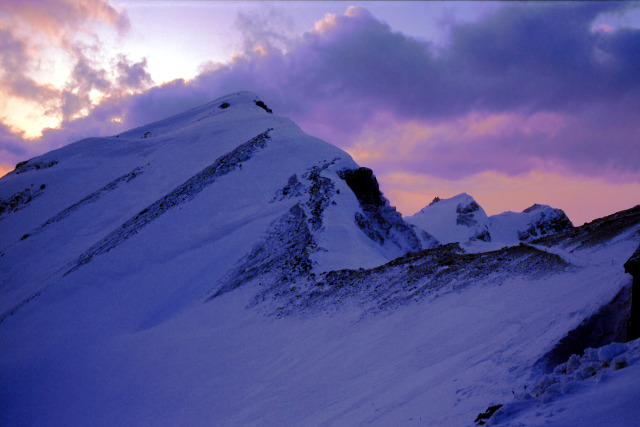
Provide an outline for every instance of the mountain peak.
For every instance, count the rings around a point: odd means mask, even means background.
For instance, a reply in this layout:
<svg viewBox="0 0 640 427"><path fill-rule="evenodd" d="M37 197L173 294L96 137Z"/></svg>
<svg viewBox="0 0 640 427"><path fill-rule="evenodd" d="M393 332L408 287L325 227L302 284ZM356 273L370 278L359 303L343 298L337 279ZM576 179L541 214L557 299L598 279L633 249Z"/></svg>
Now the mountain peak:
<svg viewBox="0 0 640 427"><path fill-rule="evenodd" d="M254 105L263 109L268 113L272 113L272 111L257 94L247 91L241 91L226 95L215 100L206 105L209 106L217 106L221 109L225 109L235 105L243 104L250 105Z"/></svg>
<svg viewBox="0 0 640 427"><path fill-rule="evenodd" d="M531 213L531 212L543 210L548 209L554 209L549 206L550 205L546 205L538 204L537 203L523 210L524 213Z"/></svg>
<svg viewBox="0 0 640 427"><path fill-rule="evenodd" d="M275 115L255 93L245 91L228 94L204 105L112 137L84 139L19 165L16 172L0 180L0 251L0 270L18 293L3 299L0 310L11 310L4 301L26 299L46 286L45 276L59 270L64 278L84 275L85 269L98 268L116 258L125 271L128 260L138 258L151 263L183 250L207 258L216 253L216 264L207 266L207 281L231 289L243 265L263 259L265 268L244 274L248 280L267 274L292 277L295 272L284 248L299 255L296 266L303 270L325 271L331 269L373 267L423 247L418 235L382 195L372 170L359 167L345 151L308 135L288 119ZM23 275L27 260L22 251L32 252L46 241L65 242L52 258L42 255L49 267Z"/></svg>
<svg viewBox="0 0 640 427"><path fill-rule="evenodd" d="M489 217L471 195L465 193L461 193L448 199L437 198L427 206L413 216L405 218L407 222L432 235L441 243L480 241L502 244L516 244L521 241L526 241L573 228L572 223L563 211L543 204L534 204L520 213L507 212Z"/></svg>
<svg viewBox="0 0 640 427"><path fill-rule="evenodd" d="M487 215L473 197L466 193L462 193L447 199L438 198L413 216L405 218L406 221L431 235L441 243L464 242L471 240L477 240L490 241L490 235L487 227L488 219Z"/></svg>

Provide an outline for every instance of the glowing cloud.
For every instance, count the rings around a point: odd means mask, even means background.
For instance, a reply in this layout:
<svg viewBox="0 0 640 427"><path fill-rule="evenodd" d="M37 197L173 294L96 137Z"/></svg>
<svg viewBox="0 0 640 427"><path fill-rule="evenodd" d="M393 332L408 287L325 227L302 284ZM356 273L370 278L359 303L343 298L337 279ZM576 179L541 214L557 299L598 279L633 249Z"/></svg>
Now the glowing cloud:
<svg viewBox="0 0 640 427"><path fill-rule="evenodd" d="M205 103L222 94L244 89L258 93L275 112L291 118L306 131L347 150L362 164L373 168L383 181L400 173L433 178L445 189L447 183L464 183L470 187L461 189L482 198L471 181L497 186L508 176L524 188L532 188L539 175L547 186L554 179L567 185L584 180L604 190L606 182L619 199L623 187L629 190L623 197L636 197L634 183L640 181L640 124L637 119L640 103L639 29L626 27L591 30L600 15L635 6L614 2L544 3L509 3L474 22L450 24L448 43L436 49L428 42L400 34L362 8L350 7L344 15L328 14L300 37L290 33L287 19L279 15L240 14L236 28L244 37L243 51L226 64L206 64L198 76L188 81L179 80L147 89L151 84L144 60L114 62L110 72L93 59L91 47L77 45L69 51L74 64L68 80L52 110L63 118L59 130L47 130L39 141L41 152L87 136L114 133L174 114ZM27 45L10 30L1 41L17 56L2 65L6 70L20 63L16 58L32 58ZM121 28L112 12L100 12L101 22ZM409 198L408 189L397 188L393 197ZM71 120L80 111L88 111L88 115ZM553 197L535 202L553 203Z"/></svg>

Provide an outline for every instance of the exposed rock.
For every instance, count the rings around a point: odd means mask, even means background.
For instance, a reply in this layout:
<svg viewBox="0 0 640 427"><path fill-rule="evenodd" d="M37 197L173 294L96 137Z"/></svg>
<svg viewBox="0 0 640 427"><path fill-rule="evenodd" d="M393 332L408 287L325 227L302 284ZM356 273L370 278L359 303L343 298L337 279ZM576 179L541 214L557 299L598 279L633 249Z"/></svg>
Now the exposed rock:
<svg viewBox="0 0 640 427"><path fill-rule="evenodd" d="M302 196L304 190L304 186L298 179L297 175L293 174L288 180L286 185L281 189L277 192L272 201L281 201L285 199L294 198Z"/></svg>
<svg viewBox="0 0 640 427"><path fill-rule="evenodd" d="M457 242L405 255L386 264L372 269L349 269L325 272L315 276L306 275L295 282L295 293L288 292L292 284L284 281L260 294L260 301L270 301L279 307L275 314L280 316L306 313L321 310L334 309L348 300L355 301L367 310L378 311L420 300L431 294L457 291L467 286L478 285L489 279L494 285L505 278L514 276L533 277L556 273L572 266L558 256L526 245L522 245L492 252L476 254L465 254Z"/></svg>
<svg viewBox="0 0 640 427"><path fill-rule="evenodd" d="M635 279L640 277L640 245L637 250L633 254L624 264L625 272L632 275Z"/></svg>
<svg viewBox="0 0 640 427"><path fill-rule="evenodd" d="M478 414L478 415L474 422L478 425L482 425L486 424L486 420L490 419L496 411L502 407L504 405L500 404L496 404L498 405L489 406L485 412Z"/></svg>
<svg viewBox="0 0 640 427"><path fill-rule="evenodd" d="M640 245L638 248L625 264L624 263L625 272L633 276L633 281L631 295L630 311L627 336L627 340L632 340L640 338Z"/></svg>
<svg viewBox="0 0 640 427"><path fill-rule="evenodd" d="M266 106L266 105L263 101L259 100L257 101L255 101L255 103L258 107L262 108L268 113L272 113L272 110Z"/></svg>
<svg viewBox="0 0 640 427"><path fill-rule="evenodd" d="M361 205L380 206L384 205L385 201L379 189L379 185L371 169L363 167L354 170L346 169L340 172L339 175L348 185L356 196Z"/></svg>
<svg viewBox="0 0 640 427"><path fill-rule="evenodd" d="M537 239L531 242L549 247L554 245L559 244L563 247L572 247L575 249L590 247L601 244L617 236L640 223L640 204L635 207L601 218L595 220L589 223L554 234Z"/></svg>
<svg viewBox="0 0 640 427"><path fill-rule="evenodd" d="M310 185L307 191L309 197L305 205L309 210L309 221L313 230L319 230L322 226L322 220L325 209L329 206L335 193L335 184L331 179L321 175L322 172L334 164L339 159L335 159L331 161L325 162L320 166L315 166L309 169L303 176L305 180L309 181Z"/></svg>
<svg viewBox="0 0 640 427"><path fill-rule="evenodd" d="M26 172L33 170L37 170L49 168L55 166L58 162L57 160L45 161L41 161L37 162L33 159L29 159L29 160L18 163L14 169L13 173L18 174Z"/></svg>
<svg viewBox="0 0 640 427"><path fill-rule="evenodd" d="M251 252L238 262L236 267L222 280L217 290L207 300L211 300L240 286L244 285L257 278L267 285L255 298L255 302L262 300L265 294L272 292L279 296L288 289L289 285L281 286L282 283L288 283L310 271L313 265L310 256L317 248L310 230L305 212L299 203L290 208L288 213L275 221L271 224L264 240L253 248Z"/></svg>
<svg viewBox="0 0 640 427"><path fill-rule="evenodd" d="M631 288L625 285L610 302L604 305L596 312L582 321L579 326L569 332L546 354L535 363L535 367L545 372L551 372L558 365L567 361L572 354L582 354L586 348L595 348L615 342L625 342L627 337L627 323L629 318L631 305Z"/></svg>
<svg viewBox="0 0 640 427"><path fill-rule="evenodd" d="M135 216L117 228L78 257L69 267L64 275L71 273L90 261L96 256L108 252L137 233L142 228L155 220L169 210L190 201L208 186L212 184L220 177L240 168L242 162L249 160L254 152L265 147L269 138L269 132L273 129L269 129L237 147L230 152L220 157L213 163L189 179L159 200L144 209Z"/></svg>
<svg viewBox="0 0 640 427"><path fill-rule="evenodd" d="M37 234L50 225L60 221L89 204L96 202L105 194L118 188L121 184L129 182L138 176L143 173L143 167L135 167L132 171L113 180L101 188L86 196L79 201L59 212L37 228L24 235L21 240L23 240L27 237Z"/></svg>
<svg viewBox="0 0 640 427"><path fill-rule="evenodd" d="M15 193L5 200L0 199L0 219L3 214L7 214L11 212L17 211L25 207L38 196L42 195L46 186L44 184L35 190L30 187Z"/></svg>
<svg viewBox="0 0 640 427"><path fill-rule="evenodd" d="M354 219L359 228L372 240L383 245L388 239L396 244L405 241L411 251L416 251L422 248L421 241L412 228L403 220L401 215L389 203L380 191L378 183L371 169L362 167L354 170L346 169L339 172L339 176L347 183L359 201L362 213L356 213Z"/></svg>

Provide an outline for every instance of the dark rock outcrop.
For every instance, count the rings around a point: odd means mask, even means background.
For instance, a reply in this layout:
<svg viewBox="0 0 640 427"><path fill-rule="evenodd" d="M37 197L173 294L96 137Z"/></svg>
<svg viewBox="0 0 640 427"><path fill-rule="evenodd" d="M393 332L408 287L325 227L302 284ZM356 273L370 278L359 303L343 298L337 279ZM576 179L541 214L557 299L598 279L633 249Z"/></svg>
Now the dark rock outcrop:
<svg viewBox="0 0 640 427"><path fill-rule="evenodd" d="M582 354L586 348L597 348L615 342L625 342L627 337L627 322L629 318L629 312L631 305L631 289L625 285L610 302L604 305L596 312L582 321L576 328L570 331L546 354L536 362L535 367L545 372L551 372L558 365L567 361L572 354Z"/></svg>
<svg viewBox="0 0 640 427"><path fill-rule="evenodd" d="M495 412L503 406L502 404L499 404L488 407L486 411L482 413L478 414L477 418L474 421L476 425L485 425L487 420L488 420L492 417Z"/></svg>
<svg viewBox="0 0 640 427"><path fill-rule="evenodd" d="M266 106L266 105L262 100L261 102L260 100L255 102L256 106L257 106L264 109L267 113L272 113L272 110Z"/></svg>
<svg viewBox="0 0 640 427"><path fill-rule="evenodd" d="M626 263L624 264L625 272L633 276L633 281L631 294L630 313L627 334L627 340L632 340L640 338L640 245L638 248Z"/></svg>
<svg viewBox="0 0 640 427"><path fill-rule="evenodd" d="M13 173L18 174L34 170L46 169L55 166L58 162L57 160L45 161L34 161L34 159L29 159L29 160L18 163L14 169Z"/></svg>
<svg viewBox="0 0 640 427"><path fill-rule="evenodd" d="M339 176L344 180L354 193L361 205L368 206L381 206L385 204L385 201L379 189L378 182L371 169L363 167L353 170L346 169L340 172Z"/></svg>
<svg viewBox="0 0 640 427"><path fill-rule="evenodd" d="M463 225L469 227L474 227L479 223L475 217L475 216L481 209L479 205L476 201L473 200L467 203L461 203L456 206L456 225ZM472 241L476 241L478 240L486 242L491 242L491 235L486 225L479 229L470 239Z"/></svg>
<svg viewBox="0 0 640 427"><path fill-rule="evenodd" d="M256 297L254 304L264 299L266 294L273 293L279 296L289 295L295 279L310 272L313 265L310 256L318 248L308 226L308 219L303 208L300 204L296 204L284 215L271 224L264 240L253 248L251 252L240 260L235 267L221 281L218 288L207 300L207 302L248 283L254 279L259 279L264 286Z"/></svg>
<svg viewBox="0 0 640 427"><path fill-rule="evenodd" d="M362 213L356 212L354 219L359 228L372 240L379 244L384 245L385 241L392 240L396 245L398 241L404 241L413 252L422 249L422 245L414 230L404 221L402 217L380 192L378 182L371 169L362 167L354 170L347 169L340 171L339 175L347 184L359 201Z"/></svg>
<svg viewBox="0 0 640 427"><path fill-rule="evenodd" d="M218 178L241 168L242 162L248 161L256 151L265 148L270 137L269 132L274 129L269 129L220 157L213 163L155 202L141 211L136 215L114 230L87 250L69 265L69 269L64 275L69 274L91 261L94 257L108 252L136 234L144 227L158 218L168 211L192 200L207 187L215 182Z"/></svg>
<svg viewBox="0 0 640 427"><path fill-rule="evenodd" d="M21 209L25 207L34 199L42 194L46 187L44 184L35 189L30 187L15 193L5 200L0 199L0 219L5 212L7 214Z"/></svg>

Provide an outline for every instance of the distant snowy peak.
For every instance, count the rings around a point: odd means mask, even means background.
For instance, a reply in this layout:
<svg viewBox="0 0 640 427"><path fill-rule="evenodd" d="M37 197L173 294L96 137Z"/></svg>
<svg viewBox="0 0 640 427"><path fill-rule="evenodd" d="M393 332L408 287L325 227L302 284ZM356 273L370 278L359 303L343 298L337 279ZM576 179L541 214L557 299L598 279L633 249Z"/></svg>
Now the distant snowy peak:
<svg viewBox="0 0 640 427"><path fill-rule="evenodd" d="M515 244L571 229L573 225L564 212L546 205L535 204L519 213L508 212L488 217L480 205L469 194L463 193L448 199L435 198L430 204L414 215L404 219L409 223L432 235L443 244L456 242L465 243L477 241L484 242L493 242L499 244Z"/></svg>
<svg viewBox="0 0 640 427"><path fill-rule="evenodd" d="M496 237L497 240L508 242L513 241L529 241L541 237L572 229L573 225L564 212L560 209L556 209L546 205L535 204L520 213L508 212L496 215L490 217L492 228L492 232Z"/></svg>
<svg viewBox="0 0 640 427"><path fill-rule="evenodd" d="M437 198L430 204L414 215L404 219L408 222L436 238L442 244L480 240L481 241L491 241L489 230L489 219L482 207L469 194L463 193L448 199L441 199Z"/></svg>

